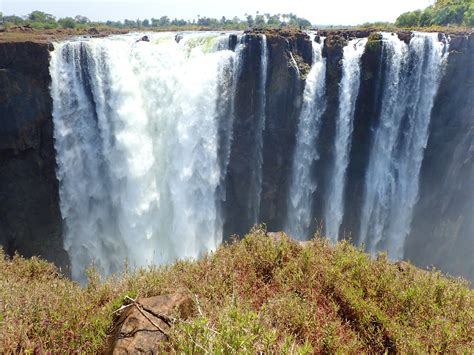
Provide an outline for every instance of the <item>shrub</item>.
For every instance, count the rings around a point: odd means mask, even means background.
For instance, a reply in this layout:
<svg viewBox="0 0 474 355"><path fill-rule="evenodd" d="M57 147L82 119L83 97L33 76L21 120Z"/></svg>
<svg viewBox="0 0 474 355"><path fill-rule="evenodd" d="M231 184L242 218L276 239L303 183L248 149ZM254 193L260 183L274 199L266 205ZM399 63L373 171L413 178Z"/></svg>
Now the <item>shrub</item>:
<svg viewBox="0 0 474 355"><path fill-rule="evenodd" d="M469 353L474 347L474 292L462 280L446 277L435 271L424 271L408 264L401 267L388 261L385 254L373 259L345 241L333 246L319 236L304 245L284 237L278 240L268 236L264 228L256 228L241 241L234 241L197 261L183 260L169 266L136 270L101 281L94 269L88 271L90 282L85 288L59 275L55 267L37 258L27 259L16 257L11 260L0 254L0 352L96 353L103 351L114 311L120 307L126 296L134 298L158 295L185 289L193 296L199 309L194 317L186 321L178 321L172 329L169 342L164 350L183 353L237 353L273 352L278 353L381 353L387 352L416 353L444 352L449 353Z"/></svg>

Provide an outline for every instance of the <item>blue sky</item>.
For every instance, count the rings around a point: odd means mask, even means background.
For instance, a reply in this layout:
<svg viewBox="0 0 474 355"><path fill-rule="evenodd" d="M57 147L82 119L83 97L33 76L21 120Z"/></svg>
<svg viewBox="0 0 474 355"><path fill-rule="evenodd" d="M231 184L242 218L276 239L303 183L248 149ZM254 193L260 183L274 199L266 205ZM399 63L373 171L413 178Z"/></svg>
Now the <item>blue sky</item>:
<svg viewBox="0 0 474 355"><path fill-rule="evenodd" d="M232 17L236 15L242 18L245 13L255 14L257 10L261 13L287 13L291 12L308 19L315 24L343 24L352 25L376 21L394 21L399 14L403 12L423 8L431 4L434 0L299 0L236 0L232 1L222 0L126 0L59 0L55 1L31 0L0 0L0 10L7 14L25 15L36 9L51 13L57 17L74 16L79 14L84 15L93 20L103 20L107 19L116 20L159 17L164 15L187 19L197 18L197 15L215 17Z"/></svg>

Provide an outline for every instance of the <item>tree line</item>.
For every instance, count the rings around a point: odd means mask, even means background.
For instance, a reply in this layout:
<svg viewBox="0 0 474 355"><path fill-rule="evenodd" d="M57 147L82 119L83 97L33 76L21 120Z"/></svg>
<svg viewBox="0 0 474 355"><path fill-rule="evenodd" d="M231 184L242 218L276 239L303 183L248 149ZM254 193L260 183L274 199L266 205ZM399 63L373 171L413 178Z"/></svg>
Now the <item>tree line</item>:
<svg viewBox="0 0 474 355"><path fill-rule="evenodd" d="M436 25L439 26L460 25L474 27L474 0L437 0L435 4L423 10L418 10L404 13L399 16L396 21L396 25L399 27L427 27Z"/></svg>
<svg viewBox="0 0 474 355"><path fill-rule="evenodd" d="M104 26L121 29L145 29L150 28L163 29L181 27L217 29L244 29L254 27L269 27L273 28L290 27L294 27L304 29L313 27L311 22L292 13L286 14L274 14L266 13L260 14L258 11L255 15L245 14L245 19L240 19L239 17L227 18L223 15L220 19L214 18L197 16L197 19L187 20L174 18L173 20L167 16L162 16L157 18L143 19L125 19L122 21L113 21L95 22L82 15L71 17L57 18L50 14L40 11L35 11L25 16L9 15L3 16L0 11L0 22L6 28L17 26L30 26L35 29L54 29L61 28L65 29L86 28Z"/></svg>

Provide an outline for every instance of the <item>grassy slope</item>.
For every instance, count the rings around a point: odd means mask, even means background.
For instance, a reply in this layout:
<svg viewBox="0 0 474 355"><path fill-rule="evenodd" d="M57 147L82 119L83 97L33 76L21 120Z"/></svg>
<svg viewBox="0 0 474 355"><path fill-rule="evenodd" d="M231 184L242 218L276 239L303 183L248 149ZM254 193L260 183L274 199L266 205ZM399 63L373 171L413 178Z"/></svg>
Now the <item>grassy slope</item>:
<svg viewBox="0 0 474 355"><path fill-rule="evenodd" d="M256 229L240 242L231 243L199 261L180 261L169 267L129 272L101 283L95 273L91 271L89 285L83 289L75 283L60 277L52 265L35 258L27 260L18 257L10 261L0 254L0 352L32 350L66 352L73 350L92 352L103 350L113 311L120 306L125 296L140 297L169 293L181 287L190 291L201 310L188 322L178 321L169 338L173 350L189 352L253 352L258 351L293 352L337 352L348 353L396 351L401 352L470 352L474 347L474 291L461 281L444 277L438 272L426 272L409 265L399 266L389 263L383 255L374 260L344 241L333 248L325 240L317 238L303 246L284 237L279 242L267 236L263 229Z"/></svg>

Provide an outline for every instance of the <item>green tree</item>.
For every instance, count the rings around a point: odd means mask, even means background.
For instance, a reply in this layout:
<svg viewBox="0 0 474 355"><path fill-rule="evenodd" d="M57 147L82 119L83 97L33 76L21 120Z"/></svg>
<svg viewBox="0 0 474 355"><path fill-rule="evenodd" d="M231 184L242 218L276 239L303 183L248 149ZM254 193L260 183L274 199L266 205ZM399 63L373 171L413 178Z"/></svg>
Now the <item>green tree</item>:
<svg viewBox="0 0 474 355"><path fill-rule="evenodd" d="M28 15L28 19L32 21L32 22L43 23L54 22L56 21L54 16L41 11L34 11Z"/></svg>
<svg viewBox="0 0 474 355"><path fill-rule="evenodd" d="M4 16L3 19L3 23L6 24L19 25L23 25L24 23L24 19L18 16L13 15L11 16Z"/></svg>
<svg viewBox="0 0 474 355"><path fill-rule="evenodd" d="M62 28L67 29L72 29L76 27L76 23L75 19L70 17L65 17L67 18L61 18L58 22L58 23Z"/></svg>
<svg viewBox="0 0 474 355"><path fill-rule="evenodd" d="M126 19L124 21L124 26L130 28L134 28L136 26L136 22L134 20L130 20Z"/></svg>
<svg viewBox="0 0 474 355"><path fill-rule="evenodd" d="M427 27L432 25L433 23L435 13L432 7L428 7L422 12L419 18L419 22L418 25L423 27Z"/></svg>
<svg viewBox="0 0 474 355"><path fill-rule="evenodd" d="M470 26L474 26L474 4L471 4L467 10L465 11L463 20L465 25Z"/></svg>
<svg viewBox="0 0 474 355"><path fill-rule="evenodd" d="M261 16L257 10L257 12L255 18L255 25L259 27L261 27L265 26L266 22L265 23L265 18L262 14Z"/></svg>
<svg viewBox="0 0 474 355"><path fill-rule="evenodd" d="M397 18L396 22L396 26L401 27L415 27L419 25L420 15L421 17L421 12L422 11L418 10L417 11L407 12L402 14Z"/></svg>
<svg viewBox="0 0 474 355"><path fill-rule="evenodd" d="M249 27L253 27L255 23L252 15L246 14L245 15L248 28Z"/></svg>
<svg viewBox="0 0 474 355"><path fill-rule="evenodd" d="M160 17L160 18L158 22L158 25L161 27L165 27L170 25L170 20L168 16L164 16Z"/></svg>
<svg viewBox="0 0 474 355"><path fill-rule="evenodd" d="M88 19L86 16L78 15L76 16L75 17L75 21L80 24L84 25L88 23L90 23L89 17Z"/></svg>

